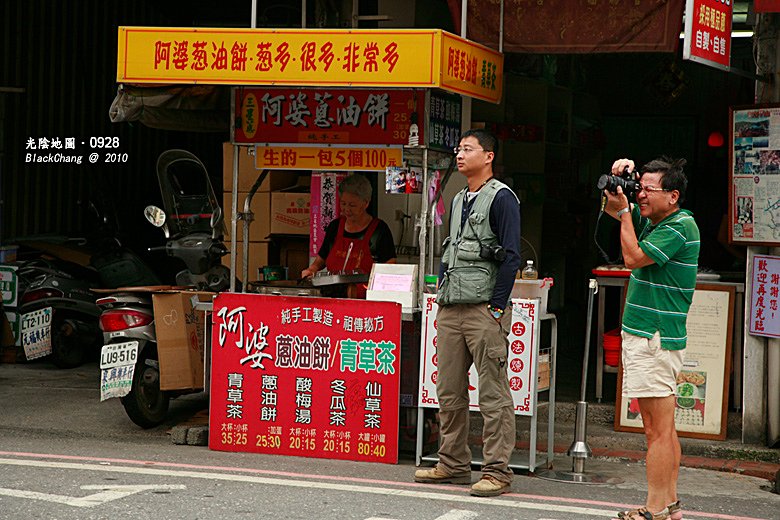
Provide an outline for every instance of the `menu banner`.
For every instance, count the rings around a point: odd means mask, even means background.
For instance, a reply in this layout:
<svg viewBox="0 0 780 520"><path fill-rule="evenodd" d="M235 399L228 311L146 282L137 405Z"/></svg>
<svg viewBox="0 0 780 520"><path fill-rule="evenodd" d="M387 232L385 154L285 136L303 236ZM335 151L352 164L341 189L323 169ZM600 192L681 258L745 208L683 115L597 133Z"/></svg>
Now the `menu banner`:
<svg viewBox="0 0 780 520"><path fill-rule="evenodd" d="M235 88L233 137L235 143L314 143L322 145L366 144L407 145L411 125L417 121L417 112L423 110L425 99L425 90L371 89L364 90L329 88Z"/></svg>
<svg viewBox="0 0 780 520"><path fill-rule="evenodd" d="M209 426L209 447L214 450L263 453L375 462L397 463L398 452L401 306L397 303L229 293L221 293L214 299Z"/></svg>

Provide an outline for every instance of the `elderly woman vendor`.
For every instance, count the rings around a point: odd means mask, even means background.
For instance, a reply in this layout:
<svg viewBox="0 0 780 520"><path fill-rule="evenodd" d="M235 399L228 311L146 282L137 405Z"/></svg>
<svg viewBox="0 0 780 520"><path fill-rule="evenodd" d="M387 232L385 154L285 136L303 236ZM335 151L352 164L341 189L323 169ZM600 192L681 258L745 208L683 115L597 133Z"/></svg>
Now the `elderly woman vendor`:
<svg viewBox="0 0 780 520"><path fill-rule="evenodd" d="M339 185L340 209L340 216L326 227L324 239L317 256L309 267L300 272L302 278L310 277L325 267L331 273L360 271L367 274L371 272L371 268L374 262L385 263L396 263L395 247L391 231L385 222L367 213L367 208L372 196L372 187L365 177L353 174L345 178ZM365 296L365 291L359 291L359 296Z"/></svg>

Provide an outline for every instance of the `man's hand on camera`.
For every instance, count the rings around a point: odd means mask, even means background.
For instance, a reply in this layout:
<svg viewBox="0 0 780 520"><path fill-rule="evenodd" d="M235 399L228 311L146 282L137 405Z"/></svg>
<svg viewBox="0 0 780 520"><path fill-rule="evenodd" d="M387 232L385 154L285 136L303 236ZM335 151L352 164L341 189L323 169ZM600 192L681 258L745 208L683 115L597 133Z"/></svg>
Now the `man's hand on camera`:
<svg viewBox="0 0 780 520"><path fill-rule="evenodd" d="M619 159L614 162L611 169L611 174L621 176L623 172L628 166L628 171L634 173L634 178L636 178L635 164L634 161L626 158L622 158L624 159Z"/></svg>
<svg viewBox="0 0 780 520"><path fill-rule="evenodd" d="M625 208L630 208L630 206L627 198L623 192L622 187L617 186L616 193L612 193L607 190L603 190L607 199L607 203L604 210L606 212L611 216L619 220L621 219L617 216L617 212Z"/></svg>

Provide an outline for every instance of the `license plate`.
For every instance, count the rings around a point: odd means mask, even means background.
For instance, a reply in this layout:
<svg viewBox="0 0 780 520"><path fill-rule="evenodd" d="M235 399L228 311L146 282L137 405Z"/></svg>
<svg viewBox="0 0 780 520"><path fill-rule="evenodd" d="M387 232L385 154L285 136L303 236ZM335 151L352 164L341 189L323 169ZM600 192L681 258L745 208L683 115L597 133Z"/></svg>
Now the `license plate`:
<svg viewBox="0 0 780 520"><path fill-rule="evenodd" d="M135 341L104 345L101 352L100 368L104 369L135 364L138 353L138 347L139 343Z"/></svg>

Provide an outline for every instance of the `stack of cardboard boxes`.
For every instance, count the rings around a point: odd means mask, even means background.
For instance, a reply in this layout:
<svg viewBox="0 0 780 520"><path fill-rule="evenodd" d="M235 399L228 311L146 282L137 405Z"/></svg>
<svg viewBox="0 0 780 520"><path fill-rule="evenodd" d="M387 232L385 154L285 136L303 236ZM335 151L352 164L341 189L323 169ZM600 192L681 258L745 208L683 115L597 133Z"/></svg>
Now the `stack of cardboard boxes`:
<svg viewBox="0 0 780 520"><path fill-rule="evenodd" d="M310 174L287 170L271 170L252 199L251 208L254 218L249 227L249 261L248 265L249 281L258 280L258 269L266 265L283 265L289 267L289 276L294 277L308 265L308 243L310 216ZM243 212L245 202L251 189L262 171L255 169L253 147L239 146L237 212ZM223 143L223 206L229 233L232 207L233 169L233 144ZM243 264L243 221L237 221L237 275L241 276ZM289 251L295 251L295 262L291 262ZM222 263L229 265L230 257L225 255Z"/></svg>

